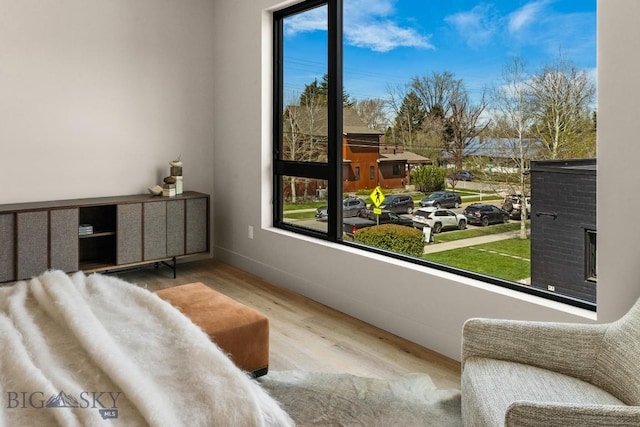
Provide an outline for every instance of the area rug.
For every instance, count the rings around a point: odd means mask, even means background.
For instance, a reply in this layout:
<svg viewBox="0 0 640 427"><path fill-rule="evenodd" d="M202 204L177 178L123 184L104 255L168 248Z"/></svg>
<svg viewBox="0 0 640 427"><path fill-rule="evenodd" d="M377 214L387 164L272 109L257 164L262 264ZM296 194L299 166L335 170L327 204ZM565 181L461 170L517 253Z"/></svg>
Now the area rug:
<svg viewBox="0 0 640 427"><path fill-rule="evenodd" d="M315 373L299 371L272 371L259 380L260 384L278 401L299 426L385 426L436 426L440 427L461 426L460 391L455 389L439 390L427 374L409 374L393 380L386 380L367 378L346 374Z"/></svg>

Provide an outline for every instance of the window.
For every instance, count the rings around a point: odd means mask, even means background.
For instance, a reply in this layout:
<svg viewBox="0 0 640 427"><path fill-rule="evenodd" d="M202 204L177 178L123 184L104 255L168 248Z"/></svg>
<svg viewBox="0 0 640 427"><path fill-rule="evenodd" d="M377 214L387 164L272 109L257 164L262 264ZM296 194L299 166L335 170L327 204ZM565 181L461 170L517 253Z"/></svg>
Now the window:
<svg viewBox="0 0 640 427"><path fill-rule="evenodd" d="M334 218L341 212L342 204L336 189L342 173L339 163L342 136L340 112L328 107L335 104L341 79L340 66L340 36L341 24L336 2L307 1L274 13L274 20L274 120L273 124L274 132L274 202L273 213L275 225L307 234L335 239L338 234L338 225ZM313 199L320 195L326 197L325 206L318 207L314 217L325 221L300 221L297 215L287 215L288 206ZM302 44L290 42L302 31L306 22L312 22L317 33L313 39ZM300 48L314 60L302 60ZM310 75L318 76L310 81L304 79Z"/></svg>
<svg viewBox="0 0 640 427"><path fill-rule="evenodd" d="M592 282L597 282L597 233L595 230L591 230L587 229L585 232L585 280Z"/></svg>
<svg viewBox="0 0 640 427"><path fill-rule="evenodd" d="M421 0L396 0L391 8L361 7L357 0L308 0L274 13L274 226L402 259L564 302L562 293L549 294L545 287L531 283L530 225L535 219L536 200L529 197L532 191L531 161L541 159L586 159L595 157L596 97L595 76L596 56L596 0L539 2L535 8L509 0L466 2L425 2ZM451 226L432 233L433 247L444 240L468 240L472 232L482 234L510 233L521 238L498 241L481 247L467 245L454 253L434 251L420 255L403 253L401 246L383 248L364 245L357 239L342 239L343 217L347 215L342 202L346 197L359 198L368 209L373 207L369 195L379 186L386 197L379 207L404 217L407 237L421 232L423 222L413 220L413 209L427 205L428 194L440 190L456 191L462 199L443 200L451 210ZM567 298L567 302L595 310L595 304ZM565 122L552 127L549 118L561 116ZM521 198L528 203L506 203Z"/></svg>

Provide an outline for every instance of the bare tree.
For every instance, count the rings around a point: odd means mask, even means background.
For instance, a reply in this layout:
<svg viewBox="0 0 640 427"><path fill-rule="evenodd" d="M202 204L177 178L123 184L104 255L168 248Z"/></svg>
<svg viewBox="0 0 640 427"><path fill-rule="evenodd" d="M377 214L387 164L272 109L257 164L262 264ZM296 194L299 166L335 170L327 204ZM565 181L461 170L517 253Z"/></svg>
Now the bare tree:
<svg viewBox="0 0 640 427"><path fill-rule="evenodd" d="M414 77L411 84L411 87L421 101L426 111L430 112L435 109L440 108L444 117L450 116L452 104L454 99L458 98L460 93L464 91L463 84L461 79L455 79L453 74L449 72L433 72L430 76Z"/></svg>
<svg viewBox="0 0 640 427"><path fill-rule="evenodd" d="M385 112L386 101L379 98L375 98L373 99L357 100L353 102L353 107L362 120L369 128L377 130L385 130L389 124L389 121Z"/></svg>
<svg viewBox="0 0 640 427"><path fill-rule="evenodd" d="M514 162L518 170L519 181L518 186L522 199L520 216L521 218L520 239L526 239L526 219L528 214L525 199L528 194L526 186L526 178L528 174L528 162L530 158L530 153L535 147L529 135L530 130L535 118L535 113L532 107L530 90L527 84L529 77L525 71L525 63L517 56L513 61L505 66L502 72L502 79L492 92L493 124L492 130L499 144L499 149Z"/></svg>
<svg viewBox="0 0 640 427"><path fill-rule="evenodd" d="M481 117L487 106L484 91L478 104L472 104L466 91L463 89L451 102L451 114L448 120L448 130L451 136L447 143L447 150L452 156L456 171L462 170L465 150L472 140L487 128L488 122L482 123Z"/></svg>
<svg viewBox="0 0 640 427"><path fill-rule="evenodd" d="M439 140L443 147L451 156L456 170L458 171L462 169L465 150L471 141L475 137L486 128L486 124L481 124L481 117L486 107L485 93L483 93L477 106L472 104L467 91L461 79L456 79L451 72L435 72L428 76L416 77L412 80L411 88L420 100L426 113L423 130L432 140Z"/></svg>
<svg viewBox="0 0 640 427"><path fill-rule="evenodd" d="M586 71L578 69L569 61L559 57L554 63L545 67L540 74L533 76L529 84L536 113L534 129L536 135L544 144L546 150L545 157L551 159L573 157L572 147L588 141L584 141L585 135L585 123L589 123L591 112L591 107L595 99L596 91L594 83L589 79Z"/></svg>
<svg viewBox="0 0 640 427"><path fill-rule="evenodd" d="M283 114L283 160L308 162L321 161L326 161L326 156L328 143L327 128L327 107L321 94L314 97L309 85L297 101L299 105L295 105L295 100L289 103ZM304 186L302 197L308 197L308 188L310 181L304 178L290 177L288 182L292 203L298 200L298 180L303 179Z"/></svg>

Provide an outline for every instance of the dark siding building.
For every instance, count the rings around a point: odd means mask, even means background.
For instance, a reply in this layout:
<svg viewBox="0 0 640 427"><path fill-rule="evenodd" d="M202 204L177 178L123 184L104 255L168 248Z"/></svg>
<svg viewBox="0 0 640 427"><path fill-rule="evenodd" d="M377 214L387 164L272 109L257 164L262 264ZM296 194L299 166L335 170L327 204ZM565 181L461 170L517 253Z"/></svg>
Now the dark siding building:
<svg viewBox="0 0 640 427"><path fill-rule="evenodd" d="M536 287L589 301L595 303L597 274L596 265L596 159L581 159L579 160L531 161L532 212L531 217L531 285Z"/></svg>

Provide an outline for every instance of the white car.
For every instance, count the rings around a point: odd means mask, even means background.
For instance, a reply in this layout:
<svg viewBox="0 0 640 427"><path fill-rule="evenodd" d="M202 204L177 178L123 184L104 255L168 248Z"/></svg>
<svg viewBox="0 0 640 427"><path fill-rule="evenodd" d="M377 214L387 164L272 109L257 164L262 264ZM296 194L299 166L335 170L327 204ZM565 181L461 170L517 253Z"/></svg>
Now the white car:
<svg viewBox="0 0 640 427"><path fill-rule="evenodd" d="M422 228L426 226L430 227L434 233L438 233L443 230L448 229L466 229L467 221L465 216L461 214L457 214L451 210L432 207L425 207L415 210L412 218L414 227L418 228Z"/></svg>

